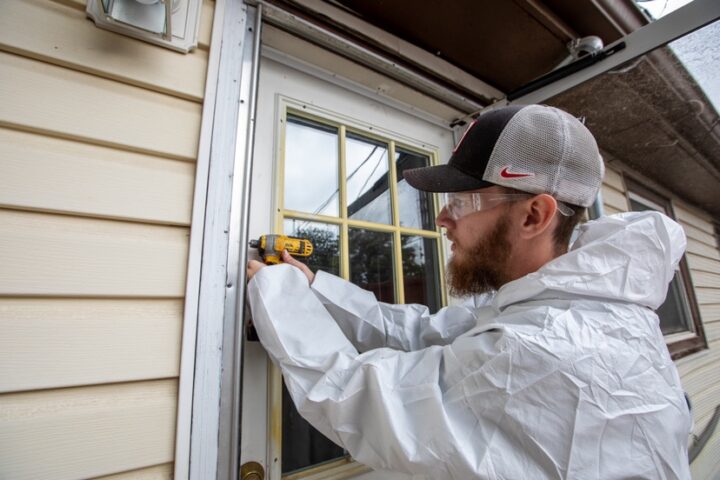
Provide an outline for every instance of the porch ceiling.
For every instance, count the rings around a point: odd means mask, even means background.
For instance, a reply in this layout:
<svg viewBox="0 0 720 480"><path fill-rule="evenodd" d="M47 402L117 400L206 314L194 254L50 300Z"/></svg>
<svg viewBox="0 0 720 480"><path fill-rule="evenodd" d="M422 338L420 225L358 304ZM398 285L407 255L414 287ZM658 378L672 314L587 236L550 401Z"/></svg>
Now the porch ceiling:
<svg viewBox="0 0 720 480"><path fill-rule="evenodd" d="M640 25L643 20L637 9L628 10L632 16L630 26L619 23L602 6L604 1L550 0L447 0L440 2L409 0L335 0L334 4L340 4L363 19L452 63L502 91L509 92L548 72L568 56L567 42L573 38L597 35L607 44L621 37L624 30Z"/></svg>

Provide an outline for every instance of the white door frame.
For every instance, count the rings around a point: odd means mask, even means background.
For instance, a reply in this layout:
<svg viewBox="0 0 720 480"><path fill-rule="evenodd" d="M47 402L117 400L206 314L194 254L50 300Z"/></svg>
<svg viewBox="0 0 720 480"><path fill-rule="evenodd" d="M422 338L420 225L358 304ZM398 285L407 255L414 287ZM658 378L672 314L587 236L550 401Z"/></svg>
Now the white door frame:
<svg viewBox="0 0 720 480"><path fill-rule="evenodd" d="M254 128L254 107L259 49L261 7L253 7L236 0L217 0L215 9L196 176L188 267L179 386L174 478L203 480L219 478L237 479L239 455L240 381L241 331L236 325L244 304L245 268L240 268L246 261L247 227L247 217Z"/></svg>

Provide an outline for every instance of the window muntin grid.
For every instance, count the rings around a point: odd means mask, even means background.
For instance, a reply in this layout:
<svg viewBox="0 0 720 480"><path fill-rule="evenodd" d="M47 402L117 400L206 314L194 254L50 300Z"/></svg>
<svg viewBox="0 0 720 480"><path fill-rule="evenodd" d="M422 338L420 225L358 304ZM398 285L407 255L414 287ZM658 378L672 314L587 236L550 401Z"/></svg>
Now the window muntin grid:
<svg viewBox="0 0 720 480"><path fill-rule="evenodd" d="M309 258L308 264L313 268L319 268L359 284L375 293L382 302L405 303L407 287L410 299L428 299L427 303L433 313L446 302L441 269L443 265L439 230L434 224L437 206L434 196L423 192L413 193L402 177L402 170L436 163L436 154L397 141L393 138L355 128L343 122L337 122L288 108L282 121L279 179L281 185L277 219L278 230L283 233L310 236L320 233L314 240L333 252L323 252L320 259ZM300 150L285 133L297 124L305 128L317 128L319 132L337 132L337 169L329 168L337 177L318 189L325 197L316 196L314 206L300 209L292 208L295 204L284 199L297 197L287 183L291 181L303 188L314 189L318 178L325 178L327 172L318 172L313 162L313 150L308 151L304 160L299 157ZM283 475L290 474L289 478L299 478L335 464L346 465L350 457L340 455L331 445L326 445L331 455L327 458L316 458L311 465L299 465L296 459L291 460L293 471L284 467L287 460L283 454ZM297 165L307 165L306 181L285 173L289 157L297 173ZM275 417L272 422L283 421L282 430L293 413L283 412L283 420ZM318 150L323 157L323 165L327 164L326 149ZM277 385L275 391L280 392L279 375L275 374ZM370 255L363 251L370 247L377 251ZM333 207L336 197L338 209ZM297 425L297 416L291 419ZM361 265L368 270L357 269Z"/></svg>

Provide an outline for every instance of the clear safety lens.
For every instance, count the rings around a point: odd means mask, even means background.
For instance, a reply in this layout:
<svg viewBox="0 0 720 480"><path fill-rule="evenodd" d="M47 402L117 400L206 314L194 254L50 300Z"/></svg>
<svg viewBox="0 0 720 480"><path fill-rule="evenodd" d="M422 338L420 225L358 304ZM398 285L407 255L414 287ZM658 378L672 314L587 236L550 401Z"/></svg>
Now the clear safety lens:
<svg viewBox="0 0 720 480"><path fill-rule="evenodd" d="M442 194L442 201L449 215L454 221L472 213L493 208L502 203L519 200L525 198L529 198L534 195L528 194L507 194L491 193L469 192L451 192Z"/></svg>
<svg viewBox="0 0 720 480"><path fill-rule="evenodd" d="M454 221L472 213L493 208L502 203L533 197L535 195L529 194L506 194L492 193L470 192L451 192L442 194L442 201L449 215ZM574 214L574 210L561 202L557 202L558 213L565 216L570 216Z"/></svg>

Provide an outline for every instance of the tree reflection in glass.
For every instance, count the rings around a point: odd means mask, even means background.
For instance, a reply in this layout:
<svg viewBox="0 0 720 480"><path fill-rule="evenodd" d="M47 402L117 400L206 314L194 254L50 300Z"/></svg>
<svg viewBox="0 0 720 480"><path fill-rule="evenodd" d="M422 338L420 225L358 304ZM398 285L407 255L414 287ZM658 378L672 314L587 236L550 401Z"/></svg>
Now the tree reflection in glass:
<svg viewBox="0 0 720 480"><path fill-rule="evenodd" d="M418 236L410 236L402 235L402 260L405 303L415 303L427 305L432 313L436 312L440 307L441 303L438 271L439 261L437 251L437 240Z"/></svg>
<svg viewBox="0 0 720 480"><path fill-rule="evenodd" d="M391 303L395 301L393 258L393 237L391 233L379 232L368 230L350 228L349 233L350 281L362 288L372 291L378 300Z"/></svg>
<svg viewBox="0 0 720 480"><path fill-rule="evenodd" d="M404 227L430 230L434 230L434 218L433 197L431 193L418 190L410 186L403 178L403 172L409 169L430 166L429 156L414 153L397 147L395 156L398 184L398 194L400 221L400 226Z"/></svg>
<svg viewBox="0 0 720 480"><path fill-rule="evenodd" d="M289 218L284 220L284 233L291 236L309 239L313 245L314 249L312 255L306 259L298 258L308 265L312 271L321 270L336 275L340 275L339 238L339 227L334 225Z"/></svg>

